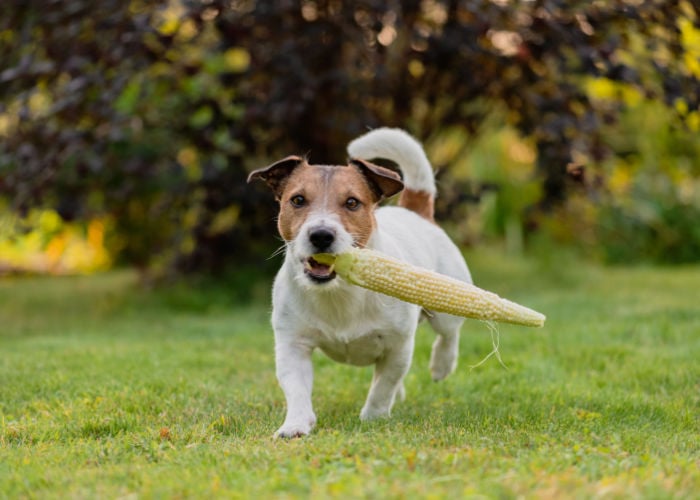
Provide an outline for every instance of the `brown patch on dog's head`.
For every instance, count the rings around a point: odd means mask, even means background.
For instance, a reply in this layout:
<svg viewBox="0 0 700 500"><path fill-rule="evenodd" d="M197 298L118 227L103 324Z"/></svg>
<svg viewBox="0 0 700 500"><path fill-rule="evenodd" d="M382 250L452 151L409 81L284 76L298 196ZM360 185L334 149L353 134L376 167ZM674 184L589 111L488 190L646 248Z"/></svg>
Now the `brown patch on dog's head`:
<svg viewBox="0 0 700 500"><path fill-rule="evenodd" d="M263 179L274 192L280 206L278 221L278 230L284 241L292 241L297 237L303 225L311 216L339 220L343 228L352 238L354 246L365 247L376 225L373 212L379 201L400 191L403 187L400 176L391 170L360 160L352 160L346 166L309 165L302 157L290 156L264 169L257 170L250 174L249 181L255 179Z"/></svg>
<svg viewBox="0 0 700 500"><path fill-rule="evenodd" d="M355 168L347 166L320 166L307 164L299 167L289 177L280 198L280 209L278 225L281 236L287 241L293 240L308 217L313 214L326 214L326 216L337 216L342 226L352 237L356 245L364 246L369 238L375 226L373 213L376 197L372 189Z"/></svg>

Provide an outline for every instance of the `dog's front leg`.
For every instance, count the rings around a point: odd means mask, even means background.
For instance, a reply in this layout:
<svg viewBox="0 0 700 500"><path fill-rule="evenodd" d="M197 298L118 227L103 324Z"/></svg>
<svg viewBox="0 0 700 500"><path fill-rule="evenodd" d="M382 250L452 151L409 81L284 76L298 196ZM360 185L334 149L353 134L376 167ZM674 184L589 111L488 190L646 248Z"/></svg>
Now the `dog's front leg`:
<svg viewBox="0 0 700 500"><path fill-rule="evenodd" d="M298 437L309 434L316 422L316 417L313 411L312 402L313 369L311 360L312 348L293 342L278 339L276 343L276 372L278 380L286 399L287 411L284 423L275 433L275 437L289 438Z"/></svg>
<svg viewBox="0 0 700 500"><path fill-rule="evenodd" d="M360 413L361 420L365 421L383 417L388 417L396 397L403 398L403 379L410 368L413 352L413 340L407 340L391 351L383 358L376 363L373 381L365 404Z"/></svg>

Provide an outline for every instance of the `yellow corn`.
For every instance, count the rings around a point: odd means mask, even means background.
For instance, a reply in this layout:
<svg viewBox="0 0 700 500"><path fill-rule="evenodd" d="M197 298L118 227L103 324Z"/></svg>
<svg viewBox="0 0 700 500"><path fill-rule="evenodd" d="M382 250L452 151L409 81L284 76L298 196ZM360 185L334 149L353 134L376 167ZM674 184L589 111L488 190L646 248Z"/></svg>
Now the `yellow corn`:
<svg viewBox="0 0 700 500"><path fill-rule="evenodd" d="M468 283L406 263L376 251L365 249L355 249L341 254L319 254L312 256L317 262L332 266L336 273L350 283L412 303L417 304L431 311L442 312L464 317L539 327L544 324L545 316L538 312L500 297L496 294L486 291Z"/></svg>

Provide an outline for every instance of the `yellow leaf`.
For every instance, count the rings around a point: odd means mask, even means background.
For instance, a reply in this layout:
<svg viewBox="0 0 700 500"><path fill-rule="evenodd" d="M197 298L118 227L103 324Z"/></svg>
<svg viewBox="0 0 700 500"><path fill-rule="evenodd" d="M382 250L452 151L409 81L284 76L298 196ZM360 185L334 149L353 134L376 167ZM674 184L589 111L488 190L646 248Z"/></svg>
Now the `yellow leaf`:
<svg viewBox="0 0 700 500"><path fill-rule="evenodd" d="M238 219L240 212L240 207L237 205L230 205L230 206L218 212L214 217L208 229L207 234L213 236L224 233L232 229L235 225Z"/></svg>
<svg viewBox="0 0 700 500"><path fill-rule="evenodd" d="M177 31L180 25L179 19L175 18L171 18L164 21L157 29L159 33L166 36L170 36L174 35Z"/></svg>
<svg viewBox="0 0 700 500"><path fill-rule="evenodd" d="M251 60L249 52L245 49L240 47L234 47L224 51L223 58L226 69L231 72L239 73L246 71L250 64Z"/></svg>
<svg viewBox="0 0 700 500"><path fill-rule="evenodd" d="M425 73L425 68L422 62L418 60L414 59L409 62L408 66L408 70L411 75L415 78L419 78Z"/></svg>

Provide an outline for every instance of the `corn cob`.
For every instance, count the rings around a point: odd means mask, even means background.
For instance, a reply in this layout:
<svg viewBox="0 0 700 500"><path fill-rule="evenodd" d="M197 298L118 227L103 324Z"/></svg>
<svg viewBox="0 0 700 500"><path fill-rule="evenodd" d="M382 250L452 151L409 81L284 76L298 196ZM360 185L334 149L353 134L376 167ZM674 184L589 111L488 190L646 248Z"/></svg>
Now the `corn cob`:
<svg viewBox="0 0 700 500"><path fill-rule="evenodd" d="M539 327L544 324L545 316L538 312L500 297L494 293L486 291L468 283L406 263L376 251L365 249L353 249L349 252L338 254L314 254L313 259L320 263L331 266L336 273L350 283L412 303L417 304L431 311L442 312L464 317Z"/></svg>

